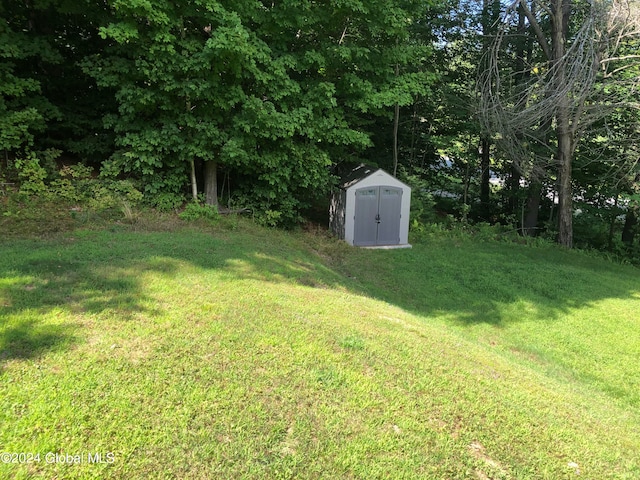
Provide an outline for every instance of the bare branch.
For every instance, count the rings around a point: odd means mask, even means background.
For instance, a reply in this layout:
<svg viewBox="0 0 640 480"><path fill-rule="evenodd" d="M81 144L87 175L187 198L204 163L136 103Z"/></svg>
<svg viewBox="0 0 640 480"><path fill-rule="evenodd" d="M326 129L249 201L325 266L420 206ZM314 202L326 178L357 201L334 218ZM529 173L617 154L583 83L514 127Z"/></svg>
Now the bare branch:
<svg viewBox="0 0 640 480"><path fill-rule="evenodd" d="M526 0L519 0L519 4L532 27L540 45L548 60L552 57L551 50L543 31L539 24L537 20L527 5Z"/></svg>
<svg viewBox="0 0 640 480"><path fill-rule="evenodd" d="M527 5L526 0L517 0L506 10L501 27L495 36L483 62L483 71L479 72L477 86L478 99L480 107L478 115L488 135L493 136L500 149L524 173L548 169L554 160L555 143L551 139L558 133L553 131L557 123L559 104L568 110L562 114L569 116L568 131L572 137L572 151L576 148L579 140L595 124L615 111L638 108L637 96L640 89L640 54L628 54L629 50L640 38L640 2L636 0L591 0L590 10L575 33L566 41L564 54L559 58L553 58L555 52L551 50L535 13ZM529 22L531 34L535 35L541 50L548 61L542 64L514 68L508 59L513 53L513 45L508 37L515 27L517 19L515 12L519 5ZM536 7L542 8L543 0L535 0ZM638 75L629 75L632 68L637 69ZM608 72L608 65L616 68ZM618 74L626 70L624 77Z"/></svg>
<svg viewBox="0 0 640 480"><path fill-rule="evenodd" d="M349 24L349 19L347 16L346 22L347 20L347 24L345 26L339 41L338 44L338 45L342 45L346 36Z"/></svg>
<svg viewBox="0 0 640 480"><path fill-rule="evenodd" d="M640 54L635 54L637 55L628 55L616 57L611 57L603 59L599 62L602 64L607 64L614 61L620 61L632 59L640 59Z"/></svg>

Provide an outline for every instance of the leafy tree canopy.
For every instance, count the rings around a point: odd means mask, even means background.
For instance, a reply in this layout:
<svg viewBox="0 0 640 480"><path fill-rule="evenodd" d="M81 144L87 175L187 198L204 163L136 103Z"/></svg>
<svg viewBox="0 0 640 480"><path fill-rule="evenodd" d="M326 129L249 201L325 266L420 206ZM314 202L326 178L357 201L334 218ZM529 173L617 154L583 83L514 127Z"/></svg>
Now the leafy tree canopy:
<svg viewBox="0 0 640 480"><path fill-rule="evenodd" d="M424 60L428 52L414 46L402 47L419 6L418 2L400 6L394 1L367 3L355 1L321 4L309 2L193 1L179 6L165 1L113 1L99 32L105 48L84 61L84 71L95 78L100 87L114 89L119 111L105 116L105 124L116 132L119 149L105 168L112 172L134 172L142 174L147 192L179 191L186 179L190 162L212 162L235 174L249 199L260 207L282 209L286 198L286 215L293 215L309 191L323 192L330 179L328 167L346 150L360 150L373 144L361 115L381 115L394 103L410 104L415 94L425 90L428 77L416 69L402 76L394 75L394 64L411 65Z"/></svg>

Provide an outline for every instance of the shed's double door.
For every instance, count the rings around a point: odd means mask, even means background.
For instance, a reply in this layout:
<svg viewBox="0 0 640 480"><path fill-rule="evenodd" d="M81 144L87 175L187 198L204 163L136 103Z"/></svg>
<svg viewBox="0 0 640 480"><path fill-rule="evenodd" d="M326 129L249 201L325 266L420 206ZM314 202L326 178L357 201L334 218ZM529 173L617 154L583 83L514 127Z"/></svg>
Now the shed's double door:
<svg viewBox="0 0 640 480"><path fill-rule="evenodd" d="M354 245L361 246L390 245L396 245L400 243L400 228L402 189L396 187L378 186L358 189L356 193L354 224Z"/></svg>

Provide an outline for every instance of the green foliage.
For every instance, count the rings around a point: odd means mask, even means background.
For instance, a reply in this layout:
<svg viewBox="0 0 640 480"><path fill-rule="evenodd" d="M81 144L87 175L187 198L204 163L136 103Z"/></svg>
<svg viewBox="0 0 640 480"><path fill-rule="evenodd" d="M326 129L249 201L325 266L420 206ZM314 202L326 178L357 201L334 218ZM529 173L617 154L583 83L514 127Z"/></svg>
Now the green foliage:
<svg viewBox="0 0 640 480"><path fill-rule="evenodd" d="M89 207L97 211L111 209L121 208L124 201L129 206L139 204L143 198L143 194L136 188L130 180L103 180L94 182L94 185L90 189L92 196L86 199Z"/></svg>
<svg viewBox="0 0 640 480"><path fill-rule="evenodd" d="M80 71L78 63L90 50L99 51L101 47L96 44L97 35L95 21L103 15L103 8L96 4L90 6L72 2L13 2L0 4L0 135L0 149L16 157L24 156L25 150L44 151L51 148L59 149L65 154L81 155L85 160L98 161L104 158L105 150L112 149L111 141L101 125L101 118L114 102L102 93L98 93L94 82Z"/></svg>
<svg viewBox="0 0 640 480"><path fill-rule="evenodd" d="M134 206L140 204L143 199L143 195L135 186L133 181L128 179L124 180L114 179L107 177L95 177L93 168L80 164L63 167L60 172L60 178L52 182L47 194L51 199L60 198L85 206L95 211L101 211L120 208L123 202Z"/></svg>
<svg viewBox="0 0 640 480"><path fill-rule="evenodd" d="M259 223L268 226L274 227L278 225L281 221L282 213L281 211L273 210L266 210L263 215L257 217Z"/></svg>
<svg viewBox="0 0 640 480"><path fill-rule="evenodd" d="M20 183L20 192L26 195L41 194L46 191L45 179L47 178L47 173L44 167L41 165L40 160L36 152L27 152L23 158L16 158L14 161L14 166L17 172Z"/></svg>
<svg viewBox="0 0 640 480"><path fill-rule="evenodd" d="M168 192L162 192L152 195L147 195L148 203L162 212L168 212L173 211L183 205L184 201L184 196Z"/></svg>
<svg viewBox="0 0 640 480"><path fill-rule="evenodd" d="M132 180L95 177L93 168L80 164L65 166L55 173L54 180L41 163L52 163L58 152L51 150L37 154L31 151L25 159L18 158L13 162L20 181L18 194L7 204L3 213L4 217L18 217L25 221L41 216L41 210L46 213L49 204L58 204L59 208L54 208L55 212L48 216L52 219L58 218L65 213L77 219L79 212L101 215L106 214L118 218L121 213L128 214L143 201L143 194L136 187ZM43 226L43 231L48 229Z"/></svg>
<svg viewBox="0 0 640 480"><path fill-rule="evenodd" d="M27 161L23 149L42 151L54 147L100 169L104 177L115 178L122 173L137 180L149 203L166 210L175 208L185 191L192 161L199 170L203 162L214 162L233 179L234 197L251 198L251 207L266 224L293 224L309 201L328 192L329 166L372 146L376 118L385 123L394 104L410 105L415 95L426 95L434 77L426 67L431 52L428 42L411 40L411 29L423 21L424 3L385 0L366 5L359 1L345 1L339 5L298 2L271 4L249 1L221 1L183 2L179 6L159 0L134 0L89 6L65 2L14 2L0 6L0 56L5 60L0 67L0 148ZM34 161L24 162L25 192L43 192ZM77 192L50 173L42 182L59 180L56 188L71 200Z"/></svg>
<svg viewBox="0 0 640 480"><path fill-rule="evenodd" d="M524 237L519 235L515 228L508 225L494 224L483 222L472 223L463 219L458 219L450 215L437 222L428 223L426 222L421 222L417 219L413 219L410 225L410 229L413 241L426 241L436 238L445 238L456 241L497 242L513 243L533 245L549 245L554 242L541 237Z"/></svg>
<svg viewBox="0 0 640 480"><path fill-rule="evenodd" d="M0 57L2 61L0 65L0 150L19 152L23 149L32 147L34 143L34 135L45 129L46 121L57 115L55 108L41 95L41 84L34 73L23 68L26 63L47 62L56 62L60 60L47 42L39 38L31 36L11 25L3 14L0 18ZM28 152L24 161L33 165L33 159Z"/></svg>
<svg viewBox="0 0 640 480"><path fill-rule="evenodd" d="M183 211L179 214L179 218L186 221L195 221L203 219L210 221L218 221L220 217L218 210L215 207L198 202L191 202L186 205Z"/></svg>
<svg viewBox="0 0 640 480"><path fill-rule="evenodd" d="M412 65L427 53L414 47L402 50L412 15L420 9L417 3L400 6L388 0L364 7L360 2L345 2L339 9L329 5L285 4L268 6L251 2L223 2L187 3L178 9L168 3L139 1L113 4L109 19L100 26L100 36L111 43L100 53L83 61L84 73L93 76L100 87L115 89L119 112L105 116L105 125L116 132L119 151L111 158L110 169L141 175L146 193L154 195L165 192L179 194L187 180L190 162L214 161L234 178L235 197L252 197L250 204L260 218L264 214L266 224L293 222L310 196L322 195L328 187L329 165L347 151L364 149L372 144L359 113L382 115L395 103L410 104L413 94L424 91L428 75L418 70L399 77L394 72L393 64ZM344 33L336 38L337 28Z"/></svg>
<svg viewBox="0 0 640 480"><path fill-rule="evenodd" d="M525 188L505 188L486 205L476 202L478 195L480 127L475 114L474 79L491 35L478 36L480 31L497 29L501 2L486 2L482 11L475 2L416 1L258 2L247 0L208 0L173 3L160 0L130 0L88 4L68 1L3 2L0 8L0 176L5 182L18 182L23 195L41 195L98 209L119 211L126 201L133 208L140 203L168 212L183 205L192 161L201 181L204 162L215 162L228 180L226 195L234 205L250 209L256 220L265 225L292 226L300 222L300 212L329 191L331 166L364 158L390 168L394 106L399 108L400 175L413 186L412 218L417 219L414 230L437 221L435 212L517 225L523 217L518 206L526 203ZM619 251L620 222L613 222L613 237L609 228L615 213L606 200L633 195L638 150L631 140L637 137L640 118L635 110L612 109L608 119L597 123L576 150L574 182L584 200L583 217L576 217L576 242L581 246ZM637 76L637 67L629 63L637 45L631 42L621 46L622 58L608 65L631 81ZM83 163L100 172L100 180L56 171L54 159L61 163ZM516 177L500 151L492 150L491 169L503 177ZM597 88L623 100L633 94L633 88L601 82ZM552 217L549 225L539 230L547 239L556 237ZM452 192L456 198L437 199L436 191ZM516 53L526 34L510 43ZM545 189L553 191L555 178L545 179ZM547 222L551 203L542 206Z"/></svg>
<svg viewBox="0 0 640 480"><path fill-rule="evenodd" d="M432 193L432 185L424 176L417 173L408 173L406 168L399 169L399 179L411 187L411 217L415 222L422 223L430 223L435 222L436 218L434 206L435 204Z"/></svg>

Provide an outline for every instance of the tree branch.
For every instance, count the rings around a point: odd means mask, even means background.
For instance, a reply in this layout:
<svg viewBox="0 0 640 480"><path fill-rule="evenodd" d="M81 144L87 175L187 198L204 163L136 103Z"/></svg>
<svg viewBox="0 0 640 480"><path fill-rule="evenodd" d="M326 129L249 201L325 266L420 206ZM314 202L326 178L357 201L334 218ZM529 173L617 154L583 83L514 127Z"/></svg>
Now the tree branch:
<svg viewBox="0 0 640 480"><path fill-rule="evenodd" d="M346 22L347 20L347 24L345 26L340 39L338 43L338 45L342 45L343 42L346 36L347 31L349 24L349 19L347 16Z"/></svg>
<svg viewBox="0 0 640 480"><path fill-rule="evenodd" d="M539 43L548 60L551 60L552 54L550 47L544 34L537 20L531 11L528 7L525 0L519 0L519 4L528 20L535 33Z"/></svg>
<svg viewBox="0 0 640 480"><path fill-rule="evenodd" d="M640 54L636 54L634 55L629 55L617 57L611 57L600 60L600 64L603 64L614 61L618 61L632 59L636 59L640 58Z"/></svg>

